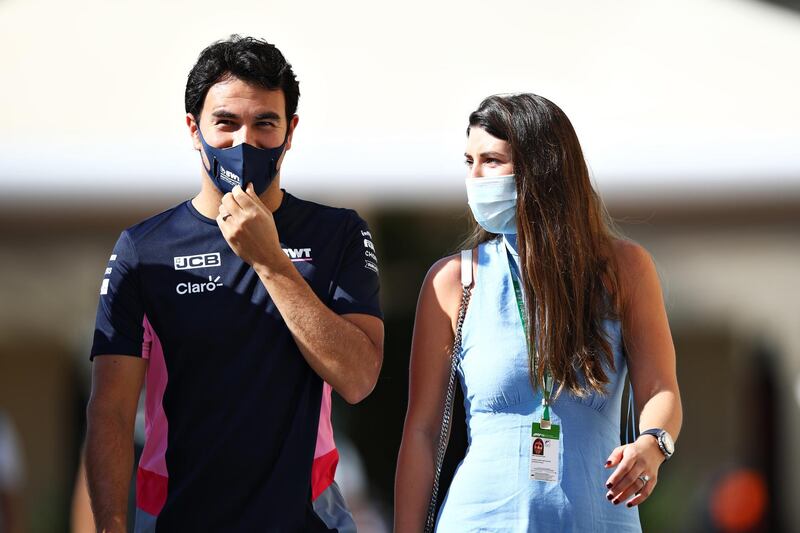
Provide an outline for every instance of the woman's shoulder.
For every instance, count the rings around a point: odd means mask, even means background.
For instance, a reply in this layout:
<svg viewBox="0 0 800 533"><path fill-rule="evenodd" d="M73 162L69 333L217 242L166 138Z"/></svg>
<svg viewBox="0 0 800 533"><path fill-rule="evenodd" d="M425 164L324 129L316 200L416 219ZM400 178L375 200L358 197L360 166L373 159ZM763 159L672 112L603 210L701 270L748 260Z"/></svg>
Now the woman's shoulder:
<svg viewBox="0 0 800 533"><path fill-rule="evenodd" d="M612 250L617 263L621 269L630 270L636 270L641 269L652 263L652 256L643 246L636 242L625 238L615 238L611 240Z"/></svg>
<svg viewBox="0 0 800 533"><path fill-rule="evenodd" d="M639 287L644 283L651 283L654 279L657 283L658 278L654 261L648 250L634 241L622 238L614 238L611 243L617 271L617 277L623 296L629 297Z"/></svg>
<svg viewBox="0 0 800 533"><path fill-rule="evenodd" d="M458 307L461 299L461 253L456 253L440 259L431 266L425 278L421 293L421 303L434 304L451 314L458 311Z"/></svg>
<svg viewBox="0 0 800 533"><path fill-rule="evenodd" d="M425 283L428 285L437 293L456 291L460 290L461 268L461 254L457 253L441 258L432 265L427 273Z"/></svg>

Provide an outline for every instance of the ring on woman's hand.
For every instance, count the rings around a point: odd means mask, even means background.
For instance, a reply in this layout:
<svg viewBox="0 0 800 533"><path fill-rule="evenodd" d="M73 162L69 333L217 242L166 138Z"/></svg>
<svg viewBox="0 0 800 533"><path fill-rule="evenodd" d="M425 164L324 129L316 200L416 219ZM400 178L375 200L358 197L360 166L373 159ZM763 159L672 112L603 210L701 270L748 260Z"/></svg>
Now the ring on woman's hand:
<svg viewBox="0 0 800 533"><path fill-rule="evenodd" d="M643 474L639 476L638 475L638 479L643 482L642 483L642 488L639 490L643 490L647 483L649 482L650 478L647 474Z"/></svg>

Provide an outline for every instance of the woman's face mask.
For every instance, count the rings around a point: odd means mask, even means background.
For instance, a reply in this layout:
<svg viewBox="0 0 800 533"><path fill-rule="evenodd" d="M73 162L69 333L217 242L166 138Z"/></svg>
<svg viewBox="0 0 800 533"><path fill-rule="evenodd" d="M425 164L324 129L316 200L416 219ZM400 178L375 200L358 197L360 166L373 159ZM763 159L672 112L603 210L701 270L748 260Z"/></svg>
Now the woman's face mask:
<svg viewBox="0 0 800 533"><path fill-rule="evenodd" d="M469 175L466 179L468 202L476 221L487 231L498 234L516 234L516 186L510 144L505 140L495 137L480 127L470 127L465 154Z"/></svg>
<svg viewBox="0 0 800 533"><path fill-rule="evenodd" d="M511 174L503 176L492 177L466 178L466 187L469 205L474 216L479 225L489 232L499 234L516 234L516 202L517 198L515 176Z"/></svg>

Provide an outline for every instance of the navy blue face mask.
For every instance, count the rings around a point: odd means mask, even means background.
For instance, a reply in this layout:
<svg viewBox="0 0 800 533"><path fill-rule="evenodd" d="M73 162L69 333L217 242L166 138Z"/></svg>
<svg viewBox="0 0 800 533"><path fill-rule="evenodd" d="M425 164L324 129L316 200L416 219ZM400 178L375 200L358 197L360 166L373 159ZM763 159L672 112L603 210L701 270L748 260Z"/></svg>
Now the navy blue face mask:
<svg viewBox="0 0 800 533"><path fill-rule="evenodd" d="M198 135L211 167L205 167L205 161L201 158L206 171L214 184L223 194L231 191L237 184L245 190L248 183L253 183L255 193L260 196L271 184L278 172L277 164L284 150L288 136L281 145L275 148L261 149L245 143L225 149L212 147L207 143L198 126Z"/></svg>

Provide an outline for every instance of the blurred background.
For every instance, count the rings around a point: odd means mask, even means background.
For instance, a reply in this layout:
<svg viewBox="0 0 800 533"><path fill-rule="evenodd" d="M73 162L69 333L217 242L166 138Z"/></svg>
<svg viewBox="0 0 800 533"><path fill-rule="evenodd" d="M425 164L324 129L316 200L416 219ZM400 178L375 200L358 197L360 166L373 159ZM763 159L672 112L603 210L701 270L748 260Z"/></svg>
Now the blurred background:
<svg viewBox="0 0 800 533"><path fill-rule="evenodd" d="M338 478L365 533L391 529L394 466L406 407L408 357L417 293L428 267L440 256L455 252L468 227L462 158L468 114L490 93L528 91L548 97L564 109L578 132L598 190L624 232L650 250L660 270L676 348L685 419L675 458L662 468L658 488L640 510L645 531L800 531L800 274L800 0L544 1L374 2L359 0L337 2L205 1L0 0L0 417L0 532L12 517L17 532L68 532L90 380L89 352L99 285L110 249L123 228L195 195L201 171L184 123L183 90L188 72L203 47L232 33L262 37L276 44L292 63L300 81L299 127L282 172L282 186L301 198L355 208L369 221L379 254L387 337L384 367L375 393L355 408L335 398L334 424L342 458ZM462 436L456 427L448 468L454 467Z"/></svg>

